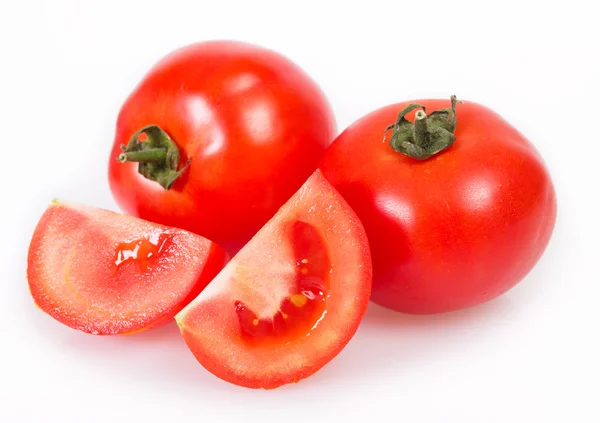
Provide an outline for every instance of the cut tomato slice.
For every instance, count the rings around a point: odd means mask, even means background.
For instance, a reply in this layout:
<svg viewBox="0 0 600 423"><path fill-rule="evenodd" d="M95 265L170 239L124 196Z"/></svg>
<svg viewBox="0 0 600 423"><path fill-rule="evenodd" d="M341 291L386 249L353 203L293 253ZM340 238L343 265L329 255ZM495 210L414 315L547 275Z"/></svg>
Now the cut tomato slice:
<svg viewBox="0 0 600 423"><path fill-rule="evenodd" d="M368 243L362 224L345 201L317 170L302 187L231 261L198 297L177 315L176 319L187 345L202 365L218 377L241 386L270 389L310 376L337 355L353 336L366 310L370 295L372 272Z"/></svg>
<svg viewBox="0 0 600 423"><path fill-rule="evenodd" d="M35 230L29 249L27 274L32 297L39 308L65 325L92 334L116 334L137 332L168 321L197 295L223 267L227 260L227 255L220 247L208 240L192 233L104 210L78 205L54 202L45 212Z"/></svg>

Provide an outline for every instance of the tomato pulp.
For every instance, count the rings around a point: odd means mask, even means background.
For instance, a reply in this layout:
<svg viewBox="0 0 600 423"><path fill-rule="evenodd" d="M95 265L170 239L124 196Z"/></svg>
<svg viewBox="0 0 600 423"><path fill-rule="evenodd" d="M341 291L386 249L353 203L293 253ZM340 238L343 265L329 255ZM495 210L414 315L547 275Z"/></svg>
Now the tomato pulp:
<svg viewBox="0 0 600 423"><path fill-rule="evenodd" d="M502 294L523 278L540 258L550 239L556 216L556 196L550 176L539 153L526 138L497 114L484 106L471 102L458 103L454 114L447 100L424 100L414 102L439 113L428 115L418 107L407 109L409 103L393 104L375 111L358 120L341 134L324 155L320 168L353 208L365 226L371 247L374 273L372 301L389 308L408 313L438 313L476 305ZM415 115L425 123L424 148L415 146ZM393 132L381 141L389 124L394 124ZM408 119L397 119L398 113L406 108ZM454 139L444 127L453 128ZM391 147L393 143L408 156Z"/></svg>
<svg viewBox="0 0 600 423"><path fill-rule="evenodd" d="M233 259L200 295L175 317L189 348L204 367L217 376L232 383L253 388L274 388L310 376L337 355L353 336L366 310L370 293L372 272L367 239L361 223L345 201L317 170L301 188Z"/></svg>
<svg viewBox="0 0 600 423"><path fill-rule="evenodd" d="M335 136L336 126L332 111L320 89L299 67L275 52L240 42L217 41L195 44L173 52L153 67L123 105L118 118L114 144L110 154L109 177L111 189L119 206L128 213L152 221L189 230L206 237L234 252L249 240L295 192L317 167L320 156Z"/></svg>
<svg viewBox="0 0 600 423"><path fill-rule="evenodd" d="M29 249L27 274L32 297L39 308L60 322L72 328L93 334L114 334L138 332L169 321L203 289L225 264L227 257L223 249L210 241L192 233L99 209L79 205L55 202L45 212L36 228Z"/></svg>

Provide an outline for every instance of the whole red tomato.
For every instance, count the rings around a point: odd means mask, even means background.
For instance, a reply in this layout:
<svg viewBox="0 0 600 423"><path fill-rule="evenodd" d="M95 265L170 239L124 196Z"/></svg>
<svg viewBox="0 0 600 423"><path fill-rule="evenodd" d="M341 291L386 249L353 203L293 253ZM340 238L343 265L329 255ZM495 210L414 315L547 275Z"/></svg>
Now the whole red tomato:
<svg viewBox="0 0 600 423"><path fill-rule="evenodd" d="M320 89L299 67L275 52L240 42L217 41L195 44L174 52L155 65L122 106L118 119L114 144L110 155L109 178L112 191L117 202L126 212L152 221L193 231L235 251L250 239L294 193L316 168L322 153L335 136L335 122L332 111Z"/></svg>
<svg viewBox="0 0 600 423"><path fill-rule="evenodd" d="M321 166L323 172L353 208L365 226L372 253L374 275L372 300L386 307L408 313L433 313L450 311L479 304L505 292L523 278L540 258L551 236L556 216L555 192L548 172L539 153L520 133L493 111L472 102L456 103L453 97L452 102L440 100L424 100L412 105L401 103L384 107L360 119L343 132L325 153Z"/></svg>

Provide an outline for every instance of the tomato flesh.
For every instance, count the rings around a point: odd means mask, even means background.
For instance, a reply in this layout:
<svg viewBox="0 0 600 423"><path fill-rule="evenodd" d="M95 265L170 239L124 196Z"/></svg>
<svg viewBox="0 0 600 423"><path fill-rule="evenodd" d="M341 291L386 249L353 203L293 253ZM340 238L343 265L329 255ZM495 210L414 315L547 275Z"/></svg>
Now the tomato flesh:
<svg viewBox="0 0 600 423"><path fill-rule="evenodd" d="M148 268L152 262L156 260L162 254L163 250L167 250L172 242L172 236L168 235L163 232L156 232L147 236L131 241L118 244L116 249L115 260L115 265L118 267L127 263L135 263L141 269Z"/></svg>
<svg viewBox="0 0 600 423"><path fill-rule="evenodd" d="M28 279L31 293L36 304L53 318L70 327L92 334L116 334L141 331L168 321L204 288L224 265L227 259L225 252L210 241L191 233L103 210L72 204L54 203L46 211L38 224L30 245L28 261Z"/></svg>
<svg viewBox="0 0 600 423"><path fill-rule="evenodd" d="M303 186L232 260L201 294L176 317L186 343L202 365L219 377L235 384L255 388L274 388L283 384L297 381L314 373L337 355L354 334L368 304L372 273L368 246L362 225L345 201L317 170Z"/></svg>
<svg viewBox="0 0 600 423"><path fill-rule="evenodd" d="M289 242L293 245L295 265L294 284L290 289L290 293L280 301L273 315L261 318L247 305L240 301L236 301L234 306L238 317L242 334L249 342L270 342L275 338L279 341L284 337L291 340L303 332L308 332L313 325L322 317L326 309L326 300L329 284L328 278L331 267L324 244L316 228L302 221L294 221L290 228L289 235Z"/></svg>

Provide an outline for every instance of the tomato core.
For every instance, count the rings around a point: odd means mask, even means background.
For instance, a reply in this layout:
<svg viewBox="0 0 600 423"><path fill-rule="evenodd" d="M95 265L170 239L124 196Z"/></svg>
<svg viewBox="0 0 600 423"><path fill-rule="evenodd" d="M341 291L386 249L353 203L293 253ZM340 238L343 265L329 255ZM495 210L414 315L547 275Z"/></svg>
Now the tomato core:
<svg viewBox="0 0 600 423"><path fill-rule="evenodd" d="M290 290L290 294L284 298L275 306L273 315L266 318L261 318L254 312L250 306L240 301L235 301L234 306L239 322L242 337L249 343L259 343L277 340L279 342L284 338L292 339L303 333L309 336L311 331L316 327L326 312L326 302L329 285L328 276L331 270L331 264L322 237L314 226L301 221L296 221L290 224L289 235L294 246L295 274L294 286Z"/></svg>

